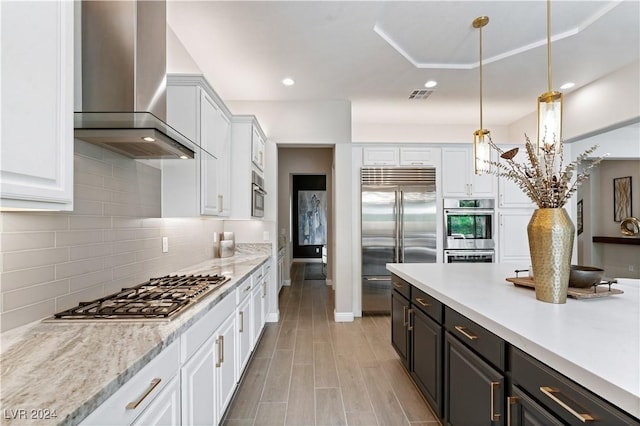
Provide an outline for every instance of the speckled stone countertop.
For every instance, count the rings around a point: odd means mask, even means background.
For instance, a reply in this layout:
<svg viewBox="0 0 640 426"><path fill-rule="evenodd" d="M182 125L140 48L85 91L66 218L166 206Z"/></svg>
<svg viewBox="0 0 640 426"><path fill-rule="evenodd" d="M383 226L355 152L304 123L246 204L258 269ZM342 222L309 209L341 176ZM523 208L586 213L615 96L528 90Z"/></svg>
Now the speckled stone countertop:
<svg viewBox="0 0 640 426"><path fill-rule="evenodd" d="M212 259L175 272L182 274L220 274L230 277L230 281L168 322L90 322L68 323L35 322L1 334L2 352L0 356L0 424L53 424L70 425L77 424L109 397L159 353L233 290L271 255L271 244L237 244L235 256L226 258ZM55 410L56 417L52 419L34 419L28 414L32 410ZM26 410L27 418L15 418L16 410Z"/></svg>

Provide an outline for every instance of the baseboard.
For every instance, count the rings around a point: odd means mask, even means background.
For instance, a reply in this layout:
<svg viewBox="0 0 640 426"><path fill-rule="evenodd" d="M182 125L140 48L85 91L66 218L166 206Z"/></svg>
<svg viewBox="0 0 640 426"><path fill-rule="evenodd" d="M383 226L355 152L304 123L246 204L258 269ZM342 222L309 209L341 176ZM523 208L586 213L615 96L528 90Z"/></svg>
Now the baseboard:
<svg viewBox="0 0 640 426"><path fill-rule="evenodd" d="M289 279L283 281L283 286L291 286L291 280Z"/></svg>
<svg viewBox="0 0 640 426"><path fill-rule="evenodd" d="M292 258L292 263L322 263L322 259L320 258L294 258L293 260Z"/></svg>
<svg viewBox="0 0 640 426"><path fill-rule="evenodd" d="M273 313L268 313L265 320L266 320L266 322L274 323L275 322L277 323L279 320L279 309L277 312Z"/></svg>
<svg viewBox="0 0 640 426"><path fill-rule="evenodd" d="M334 310L334 318L335 322L352 322L354 321L354 317L353 312L338 312Z"/></svg>

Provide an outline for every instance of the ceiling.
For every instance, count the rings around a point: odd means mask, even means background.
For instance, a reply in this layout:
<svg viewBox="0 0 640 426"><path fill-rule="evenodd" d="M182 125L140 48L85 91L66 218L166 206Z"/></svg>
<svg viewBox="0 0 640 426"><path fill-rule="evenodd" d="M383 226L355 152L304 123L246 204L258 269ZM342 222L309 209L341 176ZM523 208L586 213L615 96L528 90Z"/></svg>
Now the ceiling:
<svg viewBox="0 0 640 426"><path fill-rule="evenodd" d="M489 16L490 22L483 30L484 127L505 126L536 110L536 97L547 90L546 1L256 1L194 1L168 0L168 23L224 101L304 100L350 100L353 123L479 125L479 30L472 28L472 20L481 15ZM552 1L551 13L553 89L570 80L577 85L572 89L562 91L566 94L639 59L640 51L640 0L621 1ZM409 100L412 90L423 89L426 80L436 80L439 84L426 99ZM287 87L280 82L285 76L296 80L295 86Z"/></svg>

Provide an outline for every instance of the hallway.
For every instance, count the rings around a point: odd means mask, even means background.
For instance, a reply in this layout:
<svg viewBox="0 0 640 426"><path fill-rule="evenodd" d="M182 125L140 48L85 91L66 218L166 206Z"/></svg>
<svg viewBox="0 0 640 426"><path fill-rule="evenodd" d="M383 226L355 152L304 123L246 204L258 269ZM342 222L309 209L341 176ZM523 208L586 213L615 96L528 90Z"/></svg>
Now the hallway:
<svg viewBox="0 0 640 426"><path fill-rule="evenodd" d="M249 365L223 423L227 426L266 425L438 425L438 422L403 368L390 343L390 316L375 316L359 318L350 323L334 323L333 318L333 303L332 290L323 280L305 279L306 263L293 263L290 286L282 289L279 297L280 323L267 323L263 336Z"/></svg>

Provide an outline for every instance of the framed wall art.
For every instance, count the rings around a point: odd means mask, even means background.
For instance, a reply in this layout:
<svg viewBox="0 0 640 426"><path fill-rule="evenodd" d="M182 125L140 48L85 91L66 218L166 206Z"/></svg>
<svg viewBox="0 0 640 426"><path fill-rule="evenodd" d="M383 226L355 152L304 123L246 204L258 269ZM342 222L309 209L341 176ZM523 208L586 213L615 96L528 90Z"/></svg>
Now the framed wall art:
<svg viewBox="0 0 640 426"><path fill-rule="evenodd" d="M580 235L583 231L583 200L579 200L577 204L577 234Z"/></svg>
<svg viewBox="0 0 640 426"><path fill-rule="evenodd" d="M631 176L625 176L627 177L613 178L613 191L614 213L614 221L619 222L632 215L631 206L632 182Z"/></svg>

